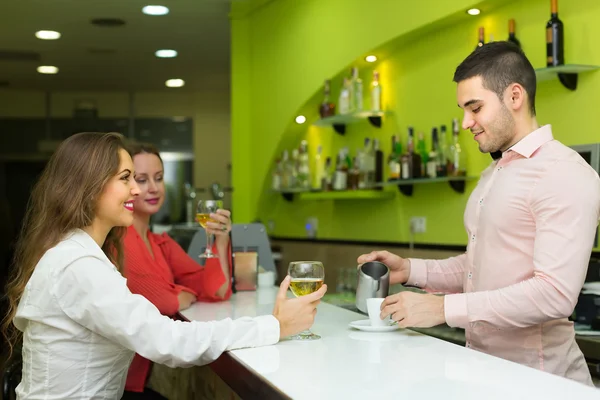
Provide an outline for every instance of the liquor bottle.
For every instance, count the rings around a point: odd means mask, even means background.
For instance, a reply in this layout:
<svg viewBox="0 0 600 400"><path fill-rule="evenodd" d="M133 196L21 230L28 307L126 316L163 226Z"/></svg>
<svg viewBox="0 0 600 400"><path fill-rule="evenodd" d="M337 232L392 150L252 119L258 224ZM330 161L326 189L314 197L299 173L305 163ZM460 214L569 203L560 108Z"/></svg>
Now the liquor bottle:
<svg viewBox="0 0 600 400"><path fill-rule="evenodd" d="M350 102L350 106L351 112L359 112L363 110L363 85L362 81L359 76L358 67L353 67L351 71L351 81Z"/></svg>
<svg viewBox="0 0 600 400"><path fill-rule="evenodd" d="M433 127L431 135L431 150L428 155L428 159L426 163L426 176L430 178L435 178L437 173L438 151L438 131L436 127Z"/></svg>
<svg viewBox="0 0 600 400"><path fill-rule="evenodd" d="M360 171L360 167L357 156L352 159L352 166L348 169L347 188L350 190L357 190L361 187L359 185Z"/></svg>
<svg viewBox="0 0 600 400"><path fill-rule="evenodd" d="M437 147L438 156L436 164L436 177L443 177L447 176L447 140L446 129L447 131L446 125L442 125L440 129L438 140L438 149Z"/></svg>
<svg viewBox="0 0 600 400"><path fill-rule="evenodd" d="M378 139L373 139L374 163L374 178L371 184L375 184L383 182L383 152L380 148L380 144ZM382 189L380 186L378 189Z"/></svg>
<svg viewBox="0 0 600 400"><path fill-rule="evenodd" d="M479 27L478 34L478 42L476 48L476 49L483 46L485 43L484 27Z"/></svg>
<svg viewBox="0 0 600 400"><path fill-rule="evenodd" d="M373 71L373 79L371 83L370 95L371 105L371 111L378 112L382 111L381 102L381 85L379 81L379 74L377 71Z"/></svg>
<svg viewBox="0 0 600 400"><path fill-rule="evenodd" d="M418 169L419 173L418 173L413 177L427 177L427 165L429 161L429 155L427 151L423 132L418 132L418 138L416 146L416 152L420 157L420 168Z"/></svg>
<svg viewBox="0 0 600 400"><path fill-rule="evenodd" d="M339 97L338 106L339 114L346 114L350 112L350 82L348 78L344 78L342 86Z"/></svg>
<svg viewBox="0 0 600 400"><path fill-rule="evenodd" d="M508 41L513 43L519 47L521 49L521 45L520 41L516 38L515 31L515 20L510 18L509 23L509 34Z"/></svg>
<svg viewBox="0 0 600 400"><path fill-rule="evenodd" d="M449 150L449 154L447 168L447 172L448 176L466 176L466 156L464 152L462 152L461 147L459 143L459 126L458 119L454 118L452 124L452 130L453 132L452 143Z"/></svg>
<svg viewBox="0 0 600 400"><path fill-rule="evenodd" d="M336 168L333 180L333 190L342 191L347 189L348 167L345 158L344 150L340 150L337 157Z"/></svg>
<svg viewBox="0 0 600 400"><path fill-rule="evenodd" d="M357 151L357 160L359 168L359 188L363 189L368 185L369 177L369 155L370 139L365 137L364 142L364 148Z"/></svg>
<svg viewBox="0 0 600 400"><path fill-rule="evenodd" d="M282 177L283 173L281 160L279 158L276 160L275 167L272 173L272 190L277 191L281 190L282 186Z"/></svg>
<svg viewBox="0 0 600 400"><path fill-rule="evenodd" d="M392 144L389 156L388 157L388 180L396 180L400 179L401 169L401 151L397 153L397 144L399 144L398 140L396 135L392 135Z"/></svg>
<svg viewBox="0 0 600 400"><path fill-rule="evenodd" d="M319 111L321 118L332 116L335 114L335 104L330 101L330 80L325 80L324 87L324 97L322 102L319 108Z"/></svg>
<svg viewBox="0 0 600 400"><path fill-rule="evenodd" d="M312 173L311 180L311 188L314 190L322 190L324 171L324 166L321 155L322 151L322 145L317 146L317 151L313 159Z"/></svg>
<svg viewBox="0 0 600 400"><path fill-rule="evenodd" d="M297 187L304 189L310 189L310 170L308 149L308 145L306 140L302 140L300 146L298 153L298 159L297 163L298 167L297 178Z"/></svg>
<svg viewBox="0 0 600 400"><path fill-rule="evenodd" d="M401 173L402 179L406 179L421 178L421 156L414 151L414 131L413 127L408 127L408 133L407 152L403 155L402 160Z"/></svg>
<svg viewBox="0 0 600 400"><path fill-rule="evenodd" d="M564 29L562 21L558 17L558 0L551 0L551 17L546 26L547 57L547 67L562 65L564 64Z"/></svg>
<svg viewBox="0 0 600 400"><path fill-rule="evenodd" d="M283 150L282 161L283 172L282 181L282 188L287 189L294 188L295 184L295 168L293 164L292 160L289 159L289 155L288 150Z"/></svg>
<svg viewBox="0 0 600 400"><path fill-rule="evenodd" d="M331 165L331 157L327 157L325 163L324 171L322 180L322 184L321 189L324 191L331 191L332 189L332 176L330 171Z"/></svg>

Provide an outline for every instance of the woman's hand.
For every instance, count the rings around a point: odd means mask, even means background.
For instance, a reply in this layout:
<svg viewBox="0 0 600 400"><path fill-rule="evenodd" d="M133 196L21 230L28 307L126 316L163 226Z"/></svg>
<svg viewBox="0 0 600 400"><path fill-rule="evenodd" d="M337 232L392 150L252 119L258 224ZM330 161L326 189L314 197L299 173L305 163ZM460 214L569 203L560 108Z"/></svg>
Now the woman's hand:
<svg viewBox="0 0 600 400"><path fill-rule="evenodd" d="M219 209L215 213L211 213L210 216L211 221L207 222L206 230L207 234L214 234L216 238L216 245L219 247L226 247L229 242L229 233L231 230L232 223L230 218L231 214L229 210Z"/></svg>

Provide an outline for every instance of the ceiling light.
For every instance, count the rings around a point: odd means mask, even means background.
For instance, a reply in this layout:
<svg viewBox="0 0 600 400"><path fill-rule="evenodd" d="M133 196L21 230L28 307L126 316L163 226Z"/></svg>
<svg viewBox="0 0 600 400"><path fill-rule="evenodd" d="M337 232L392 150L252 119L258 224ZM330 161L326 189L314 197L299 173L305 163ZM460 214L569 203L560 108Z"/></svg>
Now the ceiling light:
<svg viewBox="0 0 600 400"><path fill-rule="evenodd" d="M160 49L162 50L157 50L155 53L156 57L161 58L172 58L177 56L178 54L176 50L168 49Z"/></svg>
<svg viewBox="0 0 600 400"><path fill-rule="evenodd" d="M60 33L56 31L46 30L40 30L35 33L35 35L38 39L47 40L55 40L60 38L61 34Z"/></svg>
<svg viewBox="0 0 600 400"><path fill-rule="evenodd" d="M473 8L467 11L468 14L474 16L479 15L481 11L479 10L481 9Z"/></svg>
<svg viewBox="0 0 600 400"><path fill-rule="evenodd" d="M368 62L371 63L377 61L377 57L374 55L369 55L364 59Z"/></svg>
<svg viewBox="0 0 600 400"><path fill-rule="evenodd" d="M149 15L158 16L165 15L169 13L169 9L167 7L158 5L148 5L144 7L143 6L142 12L145 14Z"/></svg>
<svg viewBox="0 0 600 400"><path fill-rule="evenodd" d="M185 83L184 80L180 79L170 79L166 81L165 84L168 87L180 87L184 86Z"/></svg>
<svg viewBox="0 0 600 400"><path fill-rule="evenodd" d="M302 115L300 115L296 117L295 121L299 124L304 124L302 123L306 122L306 117Z"/></svg>
<svg viewBox="0 0 600 400"><path fill-rule="evenodd" d="M55 66L39 66L36 71L42 74L54 74L58 73L58 68Z"/></svg>

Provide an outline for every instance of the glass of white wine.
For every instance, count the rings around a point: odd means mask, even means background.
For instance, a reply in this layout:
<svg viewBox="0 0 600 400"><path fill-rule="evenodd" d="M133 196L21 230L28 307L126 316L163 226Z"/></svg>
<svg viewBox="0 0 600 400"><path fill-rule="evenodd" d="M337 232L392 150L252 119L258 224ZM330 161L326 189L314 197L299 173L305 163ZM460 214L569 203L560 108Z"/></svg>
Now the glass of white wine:
<svg viewBox="0 0 600 400"><path fill-rule="evenodd" d="M288 274L291 277L290 288L293 294L297 297L304 296L319 290L324 282L324 268L322 263L317 261L298 261L289 263ZM305 330L289 338L299 340L314 340L322 338L309 330Z"/></svg>
<svg viewBox="0 0 600 400"><path fill-rule="evenodd" d="M223 208L223 202L220 200L199 200L197 205L196 220L206 231L206 224L209 222L218 222L213 219L209 217L211 213L216 213L217 210ZM198 256L201 258L217 258L218 256L215 252L214 254L212 250L214 239L214 235L210 234L206 232L207 241L207 245L204 253Z"/></svg>

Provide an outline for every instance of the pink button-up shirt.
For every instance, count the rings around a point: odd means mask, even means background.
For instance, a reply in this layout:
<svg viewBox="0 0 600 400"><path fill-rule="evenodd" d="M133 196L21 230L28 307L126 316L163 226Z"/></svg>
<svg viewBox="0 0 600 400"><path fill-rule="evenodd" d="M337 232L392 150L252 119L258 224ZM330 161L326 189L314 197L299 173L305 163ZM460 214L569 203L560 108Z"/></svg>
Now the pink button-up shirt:
<svg viewBox="0 0 600 400"><path fill-rule="evenodd" d="M573 324L567 318L572 314L585 278L600 215L600 177L576 152L553 139L550 124L534 131L503 153L502 158L493 162L483 173L467 204L463 219L469 240L466 253L446 260L425 260L411 259L411 273L407 284L419 287L431 292L452 293L445 296L445 315L448 325L465 329L467 346L502 358L591 385L591 377L583 355L576 342Z"/></svg>

